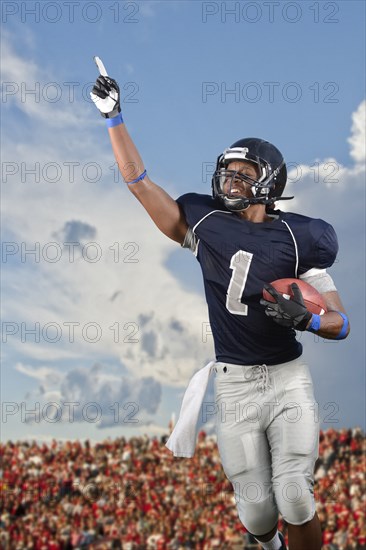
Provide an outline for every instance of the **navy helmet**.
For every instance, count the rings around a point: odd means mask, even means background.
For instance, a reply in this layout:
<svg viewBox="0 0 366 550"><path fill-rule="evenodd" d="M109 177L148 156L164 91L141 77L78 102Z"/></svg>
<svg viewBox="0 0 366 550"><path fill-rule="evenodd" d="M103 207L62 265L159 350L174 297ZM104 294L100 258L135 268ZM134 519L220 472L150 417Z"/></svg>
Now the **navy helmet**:
<svg viewBox="0 0 366 550"><path fill-rule="evenodd" d="M235 142L218 157L215 171L212 180L212 193L214 198L219 198L224 204L228 210L235 211L245 210L252 204L264 204L270 206L277 200L286 200L294 197L282 197L287 179L287 171L284 159L280 151L272 144L262 139L254 138L245 138ZM227 169L228 164L234 161L243 161L251 163L255 166L257 174L256 180L237 171ZM253 196L249 198L244 196L230 193L236 179L250 184ZM224 184L229 182L230 186L224 191Z"/></svg>

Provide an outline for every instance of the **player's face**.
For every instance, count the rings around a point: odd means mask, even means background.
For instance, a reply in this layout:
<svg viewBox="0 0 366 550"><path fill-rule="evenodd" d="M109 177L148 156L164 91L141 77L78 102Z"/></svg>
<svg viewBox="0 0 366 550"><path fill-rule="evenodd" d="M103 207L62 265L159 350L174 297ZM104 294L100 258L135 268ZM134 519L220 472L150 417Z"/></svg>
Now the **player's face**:
<svg viewBox="0 0 366 550"><path fill-rule="evenodd" d="M255 181L259 179L259 172L254 163L242 161L234 161L229 163L226 170L231 173L226 179L223 185L223 192L229 196L233 197L242 196L249 198L253 196L252 187L249 182L249 179ZM236 171L238 177L232 177ZM244 181L247 176L248 181Z"/></svg>

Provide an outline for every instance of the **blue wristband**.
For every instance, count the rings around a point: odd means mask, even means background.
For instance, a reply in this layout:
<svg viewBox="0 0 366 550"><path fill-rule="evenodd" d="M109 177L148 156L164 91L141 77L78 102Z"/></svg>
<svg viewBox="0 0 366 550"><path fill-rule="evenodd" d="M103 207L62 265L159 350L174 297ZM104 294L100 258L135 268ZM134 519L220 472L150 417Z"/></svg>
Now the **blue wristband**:
<svg viewBox="0 0 366 550"><path fill-rule="evenodd" d="M132 181L126 182L128 185L133 184L145 178L145 177L147 173L146 168L143 173L134 180Z"/></svg>
<svg viewBox="0 0 366 550"><path fill-rule="evenodd" d="M311 332L317 332L320 328L320 315L314 314L312 314L311 324L307 330Z"/></svg>
<svg viewBox="0 0 366 550"><path fill-rule="evenodd" d="M341 316L343 320L343 324L340 332L339 333L335 338L337 340L345 338L345 337L347 333L348 325L349 323L348 318L346 315L339 311L336 312Z"/></svg>
<svg viewBox="0 0 366 550"><path fill-rule="evenodd" d="M105 118L107 127L114 127L118 125L123 124L123 119L121 113L116 116L117 117L109 118Z"/></svg>

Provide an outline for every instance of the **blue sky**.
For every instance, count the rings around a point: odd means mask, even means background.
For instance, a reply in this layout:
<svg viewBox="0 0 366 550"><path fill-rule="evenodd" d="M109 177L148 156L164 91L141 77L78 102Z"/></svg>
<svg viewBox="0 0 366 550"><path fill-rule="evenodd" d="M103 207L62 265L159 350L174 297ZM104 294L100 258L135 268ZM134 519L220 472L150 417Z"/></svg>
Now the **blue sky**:
<svg viewBox="0 0 366 550"><path fill-rule="evenodd" d="M26 2L2 3L2 141L3 145L2 212L2 398L8 410L2 438L89 437L94 440L136 433L163 434L173 411L177 416L184 389L191 375L213 356L198 264L192 256L161 235L115 174L113 158L103 120L87 96L97 73L92 57L98 54L123 91L122 113L152 178L175 197L187 191L209 192L212 165L224 147L244 136L262 136L278 145L291 167L288 192L297 196L286 208L329 220L336 228L340 243L339 259L330 270L352 322L352 335L344 342L326 342L309 334L301 335L315 384L322 427L364 425L364 287L364 200L365 42L363 2L108 2ZM27 422L25 410L36 409L36 422ZM73 416L65 407L64 402L75 403Z"/></svg>

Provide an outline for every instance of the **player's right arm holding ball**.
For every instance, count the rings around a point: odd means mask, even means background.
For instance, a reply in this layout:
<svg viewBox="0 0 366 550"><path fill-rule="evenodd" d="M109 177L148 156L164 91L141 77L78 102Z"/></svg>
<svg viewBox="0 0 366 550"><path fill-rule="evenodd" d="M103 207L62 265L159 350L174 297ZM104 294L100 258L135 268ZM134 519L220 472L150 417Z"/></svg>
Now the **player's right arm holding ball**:
<svg viewBox="0 0 366 550"><path fill-rule="evenodd" d="M179 243L183 243L188 227L186 220L177 202L160 187L149 179L143 162L136 147L133 142L122 119L120 104L120 94L119 87L116 81L108 76L104 66L100 59L96 56L95 60L100 73L92 90L91 97L105 119L107 124L113 150L121 175L131 191L142 204L156 225L166 236Z"/></svg>

